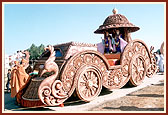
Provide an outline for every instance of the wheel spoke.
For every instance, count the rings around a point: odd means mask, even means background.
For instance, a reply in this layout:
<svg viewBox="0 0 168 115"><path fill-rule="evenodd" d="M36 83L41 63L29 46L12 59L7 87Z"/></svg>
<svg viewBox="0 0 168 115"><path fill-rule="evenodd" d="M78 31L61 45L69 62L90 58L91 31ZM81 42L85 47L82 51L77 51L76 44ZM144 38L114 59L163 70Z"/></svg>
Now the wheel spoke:
<svg viewBox="0 0 168 115"><path fill-rule="evenodd" d="M132 69L132 73L135 73L133 74L137 73L137 67L135 65Z"/></svg>
<svg viewBox="0 0 168 115"><path fill-rule="evenodd" d="M96 79L94 78L98 78L94 75L96 74L92 74L92 79L90 80L94 81Z"/></svg>
<svg viewBox="0 0 168 115"><path fill-rule="evenodd" d="M81 92L82 91L86 90L86 86L81 86L83 87L80 87Z"/></svg>
<svg viewBox="0 0 168 115"><path fill-rule="evenodd" d="M84 75L84 76L86 79L87 81L88 79L88 78L87 74L88 76L87 71Z"/></svg>
<svg viewBox="0 0 168 115"><path fill-rule="evenodd" d="M98 88L98 85L97 84L93 84L93 87Z"/></svg>
<svg viewBox="0 0 168 115"><path fill-rule="evenodd" d="M143 75L143 74L139 73L139 77L142 81Z"/></svg>
<svg viewBox="0 0 168 115"><path fill-rule="evenodd" d="M86 83L87 80L86 80L85 76L82 76L80 80L80 82L82 82Z"/></svg>
<svg viewBox="0 0 168 115"><path fill-rule="evenodd" d="M134 79L136 83L137 81L137 76L138 76L136 72L134 72L133 71L132 76Z"/></svg>
<svg viewBox="0 0 168 115"><path fill-rule="evenodd" d="M85 75L84 74L82 77L83 81L85 81L86 83L87 79Z"/></svg>
<svg viewBox="0 0 168 115"><path fill-rule="evenodd" d="M144 71L144 68L142 67L138 69L140 70L138 71Z"/></svg>
<svg viewBox="0 0 168 115"><path fill-rule="evenodd" d="M139 75L136 75L135 80L137 83L139 79L138 80Z"/></svg>
<svg viewBox="0 0 168 115"><path fill-rule="evenodd" d="M90 89L87 89L87 96L90 97L91 95Z"/></svg>
<svg viewBox="0 0 168 115"><path fill-rule="evenodd" d="M88 70L87 75L88 81L90 78L90 72Z"/></svg>
<svg viewBox="0 0 168 115"><path fill-rule="evenodd" d="M140 62L139 58L136 58L136 64L138 68Z"/></svg>
<svg viewBox="0 0 168 115"><path fill-rule="evenodd" d="M91 80L92 80L94 76L93 77L94 73L92 71L91 73L90 77L91 75Z"/></svg>
<svg viewBox="0 0 168 115"><path fill-rule="evenodd" d="M81 92L84 96L85 95L87 94L87 89L85 87L83 91L82 89Z"/></svg>
<svg viewBox="0 0 168 115"><path fill-rule="evenodd" d="M133 68L132 69L136 71L137 71L137 63L133 63Z"/></svg>
<svg viewBox="0 0 168 115"><path fill-rule="evenodd" d="M82 82L81 80L80 85L81 86L86 86L86 82Z"/></svg>
<svg viewBox="0 0 168 115"><path fill-rule="evenodd" d="M95 95L93 94L95 93L93 87L90 88L91 94L91 95Z"/></svg>
<svg viewBox="0 0 168 115"><path fill-rule="evenodd" d="M92 80L94 84L97 83L97 78L98 77L94 76L93 80Z"/></svg>

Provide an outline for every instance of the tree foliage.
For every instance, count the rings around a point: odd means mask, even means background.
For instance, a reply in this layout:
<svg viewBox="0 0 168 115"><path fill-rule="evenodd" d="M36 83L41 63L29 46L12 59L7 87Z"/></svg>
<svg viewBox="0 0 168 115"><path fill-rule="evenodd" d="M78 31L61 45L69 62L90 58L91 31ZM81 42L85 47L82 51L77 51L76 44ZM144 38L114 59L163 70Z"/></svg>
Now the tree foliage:
<svg viewBox="0 0 168 115"><path fill-rule="evenodd" d="M42 44L39 46L34 45L36 44L32 44L30 48L28 50L30 53L30 60L35 60L39 58L39 57L44 51L45 46Z"/></svg>

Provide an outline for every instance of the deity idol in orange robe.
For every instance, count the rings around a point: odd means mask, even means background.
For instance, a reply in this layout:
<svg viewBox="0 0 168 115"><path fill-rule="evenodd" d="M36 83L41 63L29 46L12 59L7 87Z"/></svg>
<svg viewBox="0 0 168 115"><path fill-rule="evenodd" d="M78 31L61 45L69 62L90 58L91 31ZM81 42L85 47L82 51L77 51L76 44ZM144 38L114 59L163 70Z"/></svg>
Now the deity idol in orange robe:
<svg viewBox="0 0 168 115"><path fill-rule="evenodd" d="M17 64L16 65L12 70L11 75L11 97L15 97L19 91L21 91L23 87L28 80L29 76L26 72L25 70L27 67L27 62L28 64L27 60L23 59L22 58L22 63L21 65Z"/></svg>

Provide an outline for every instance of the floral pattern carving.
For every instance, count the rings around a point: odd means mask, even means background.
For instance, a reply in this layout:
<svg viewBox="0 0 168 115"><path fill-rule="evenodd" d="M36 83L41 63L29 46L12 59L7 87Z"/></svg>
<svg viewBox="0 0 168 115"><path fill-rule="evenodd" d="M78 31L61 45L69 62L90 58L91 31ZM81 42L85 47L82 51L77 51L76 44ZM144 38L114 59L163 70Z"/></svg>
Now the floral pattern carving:
<svg viewBox="0 0 168 115"><path fill-rule="evenodd" d="M147 77L152 77L152 75L156 73L158 69L156 64L156 60L154 56L153 51L154 47L151 46L150 53L151 57L150 60L151 58L151 63L149 63L149 67L147 69Z"/></svg>
<svg viewBox="0 0 168 115"><path fill-rule="evenodd" d="M121 87L122 85L123 87L123 75L121 71L121 68L119 68L117 69L111 70L107 72L104 76L103 81L103 86L108 87L106 88L113 90L111 89L116 89Z"/></svg>

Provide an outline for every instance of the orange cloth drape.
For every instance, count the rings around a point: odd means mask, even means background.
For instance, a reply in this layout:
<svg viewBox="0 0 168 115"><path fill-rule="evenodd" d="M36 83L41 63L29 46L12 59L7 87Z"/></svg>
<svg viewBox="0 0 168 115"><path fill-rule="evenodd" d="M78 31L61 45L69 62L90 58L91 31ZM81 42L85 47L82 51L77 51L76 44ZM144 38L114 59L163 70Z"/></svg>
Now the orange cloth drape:
<svg viewBox="0 0 168 115"><path fill-rule="evenodd" d="M21 90L24 85L29 77L29 75L25 72L25 68L21 65L19 65L17 66L12 69L11 76L11 97L15 97L17 93Z"/></svg>

